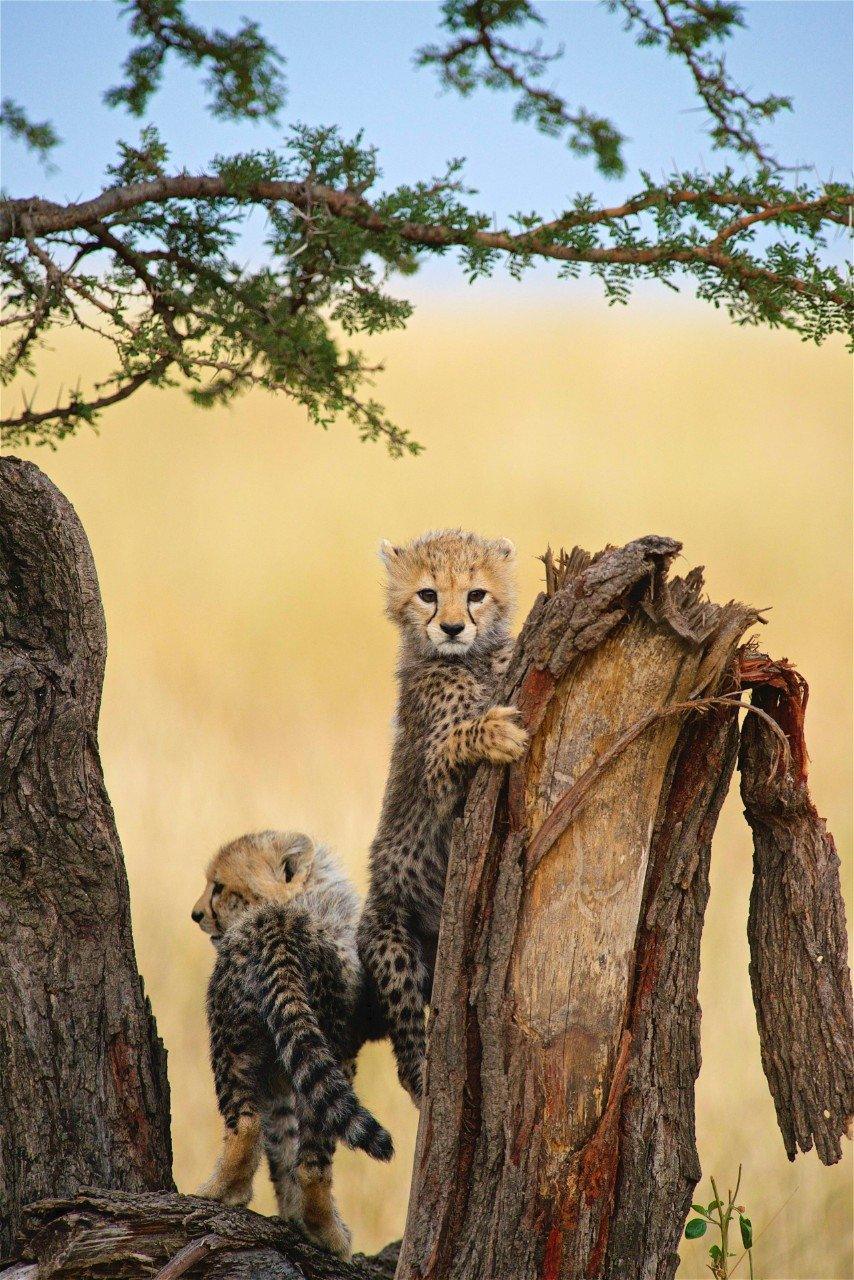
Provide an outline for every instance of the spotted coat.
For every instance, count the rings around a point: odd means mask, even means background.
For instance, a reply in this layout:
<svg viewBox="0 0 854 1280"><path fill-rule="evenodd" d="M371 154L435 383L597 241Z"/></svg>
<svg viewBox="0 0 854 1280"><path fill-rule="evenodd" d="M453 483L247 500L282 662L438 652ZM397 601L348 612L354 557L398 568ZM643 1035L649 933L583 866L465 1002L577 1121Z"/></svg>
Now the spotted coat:
<svg viewBox="0 0 854 1280"><path fill-rule="evenodd" d="M370 851L370 887L358 930L359 951L390 1032L401 1082L417 1104L422 1094L425 1050L425 1009L431 990L452 824L464 798L469 767L484 759L500 765L519 758L527 739L514 708L493 705L499 677L509 658L508 618L511 595L495 583L496 606L471 618L475 638L465 649L429 641L433 614L422 619L407 602L405 577L412 592L425 591L440 617L454 591L465 599L471 583L494 582L503 553L494 551L496 544L455 532L431 535L394 555L415 560L400 570L389 612L403 631L395 737L378 830ZM492 576L480 567L486 557Z"/></svg>

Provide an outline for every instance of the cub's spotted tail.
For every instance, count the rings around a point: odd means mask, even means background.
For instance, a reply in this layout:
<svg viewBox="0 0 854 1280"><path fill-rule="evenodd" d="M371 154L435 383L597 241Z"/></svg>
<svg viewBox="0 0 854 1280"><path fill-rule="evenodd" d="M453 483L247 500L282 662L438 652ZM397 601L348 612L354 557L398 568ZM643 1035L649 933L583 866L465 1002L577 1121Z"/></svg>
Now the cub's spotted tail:
<svg viewBox="0 0 854 1280"><path fill-rule="evenodd" d="M302 958L309 954L310 941L296 937L300 930L294 929L267 942L263 941L257 976L261 1011L275 1043L277 1054L290 1077L300 1118L319 1138L339 1140L380 1160L389 1161L394 1153L391 1136L358 1100L345 1071L333 1055L312 1005L304 974Z"/></svg>
<svg viewBox="0 0 854 1280"><path fill-rule="evenodd" d="M379 1123L369 1111L360 1104L350 1088L350 1100L356 1104L350 1118L338 1135L348 1147L361 1149L378 1160L388 1161L394 1156L393 1142L390 1135Z"/></svg>

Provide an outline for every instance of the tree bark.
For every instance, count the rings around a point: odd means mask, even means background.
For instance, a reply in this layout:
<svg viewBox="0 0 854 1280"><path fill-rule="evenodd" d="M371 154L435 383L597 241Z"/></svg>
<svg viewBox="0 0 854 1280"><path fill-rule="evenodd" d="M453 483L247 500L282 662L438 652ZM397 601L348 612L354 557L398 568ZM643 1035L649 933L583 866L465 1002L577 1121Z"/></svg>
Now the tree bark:
<svg viewBox="0 0 854 1280"><path fill-rule="evenodd" d="M346 1262L317 1247L283 1221L238 1208L228 1208L199 1197L163 1194L84 1193L71 1200L50 1200L29 1207L24 1216L20 1263L35 1266L55 1280L138 1280L142 1277L173 1280L185 1274L203 1280L392 1280L399 1246L393 1244L374 1257L357 1256ZM37 1280L35 1275L20 1280Z"/></svg>
<svg viewBox="0 0 854 1280"><path fill-rule="evenodd" d="M740 754L741 792L754 841L754 877L749 912L750 973L764 1068L789 1159L815 1145L820 1159L828 1165L841 1159L841 1135L850 1134L854 1107L854 1012L838 855L832 837L811 801L807 787L808 760L803 729L808 690L806 683L789 665L753 653L743 665L743 680L753 686L753 700L784 733L789 744L788 763L781 760L777 738L766 720L750 716L743 729Z"/></svg>
<svg viewBox="0 0 854 1280"><path fill-rule="evenodd" d="M722 608L700 601L701 574L667 582L667 568L680 545L664 538L646 538L592 560L577 551L549 574L552 593L538 599L520 637L500 700L516 701L533 735L528 756L509 774L483 766L474 779L452 845L432 1003L427 1092L421 1118L409 1215L397 1280L526 1280L530 1277L670 1277L676 1272L678 1239L699 1170L694 1137L693 1088L699 1065L698 946L707 894L710 840L736 757L736 712L719 705L704 720L663 713L672 705L734 691L738 641L758 615L740 604Z"/></svg>
<svg viewBox="0 0 854 1280"><path fill-rule="evenodd" d="M96 575L87 538L70 504L34 465L6 456L0 460L0 1081L0 1258L8 1252L24 1204L47 1195L66 1195L91 1185L137 1190L172 1187L168 1089L165 1056L136 966L122 853L103 779L97 745L97 725L106 651L106 630Z"/></svg>

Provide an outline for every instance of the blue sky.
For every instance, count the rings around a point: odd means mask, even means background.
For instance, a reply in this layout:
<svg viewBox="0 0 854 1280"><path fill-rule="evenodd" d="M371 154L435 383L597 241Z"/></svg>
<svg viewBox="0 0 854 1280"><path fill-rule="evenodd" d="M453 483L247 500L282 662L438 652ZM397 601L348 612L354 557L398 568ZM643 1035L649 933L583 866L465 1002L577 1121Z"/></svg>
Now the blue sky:
<svg viewBox="0 0 854 1280"><path fill-rule="evenodd" d="M287 58L288 99L280 127L218 122L205 111L201 77L171 61L149 113L171 147L175 167L201 171L212 154L277 144L289 122L338 123L348 134L364 128L366 140L377 145L387 186L440 173L449 157L466 156L468 182L480 191L475 203L501 220L519 207L555 214L574 191L590 191L610 202L635 190L640 167L663 176L674 167L722 167L722 158L711 147L684 68L657 50L640 50L604 6L582 0L557 0L541 5L551 43L565 45L566 53L547 81L570 100L610 117L630 139L625 152L630 172L622 179L602 179L591 163L512 118L512 97L482 90L466 100L440 90L433 70L413 68L412 53L436 38L440 6L418 0L211 2L188 4L194 21L234 29L242 16L254 17ZM119 80L119 68L129 46L126 21L111 0L2 0L2 93L20 101L34 119L51 119L65 143L54 155L58 171L48 176L21 145L5 142L1 181L9 195L44 194L61 201L94 195L118 138L135 139L141 122L102 105L102 90ZM852 162L852 6L845 0L755 0L745 5L747 26L732 42L729 60L735 78L759 95L774 91L792 95L795 109L766 130L767 141L781 158L814 164L819 178L850 178ZM450 262L433 263L426 277L438 283L455 271Z"/></svg>

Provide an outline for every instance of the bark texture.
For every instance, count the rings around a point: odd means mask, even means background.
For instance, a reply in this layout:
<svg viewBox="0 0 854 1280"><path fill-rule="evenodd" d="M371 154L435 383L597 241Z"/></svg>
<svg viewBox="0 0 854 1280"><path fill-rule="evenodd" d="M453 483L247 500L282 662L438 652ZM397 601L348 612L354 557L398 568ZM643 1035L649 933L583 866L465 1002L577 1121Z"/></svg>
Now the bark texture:
<svg viewBox="0 0 854 1280"><path fill-rule="evenodd" d="M103 779L97 745L97 725L106 651L106 632L97 579L87 539L70 504L34 465L7 456L0 460L0 1081L0 1257L7 1253L25 1202L97 1185L134 1190L172 1187L166 1059L136 967L122 853Z"/></svg>
<svg viewBox="0 0 854 1280"><path fill-rule="evenodd" d="M702 931L708 895L712 836L734 771L739 741L737 715L720 708L683 726L662 797L651 844L643 911L638 933L632 991L627 1020L628 1065L619 1118L619 1134L611 1130L611 1158L618 1157L611 1216L600 1237L605 1256L601 1266L594 1252L591 1274L601 1273L610 1280L659 1280L673 1276L678 1265L678 1242L701 1171L696 1152L693 1086L700 1069L700 1011L697 999Z"/></svg>
<svg viewBox="0 0 854 1280"><path fill-rule="evenodd" d="M453 840L432 1003L427 1095L422 1111L409 1216L397 1280L525 1280L529 1277L673 1276L684 1213L699 1171L694 1140L693 1085L699 1064L697 987L700 929L708 891L709 842L734 763L737 734L734 711L719 709L701 724L665 709L732 688L736 647L756 612L736 604L720 608L700 600L701 574L668 582L667 569L680 544L652 536L591 559L578 550L548 573L552 592L538 599L520 637L501 700L515 700L533 736L528 756L509 773L480 768Z"/></svg>
<svg viewBox="0 0 854 1280"><path fill-rule="evenodd" d="M788 759L782 756L778 740L766 720L750 716L744 726L740 756L741 791L754 842L754 874L748 926L751 959L750 972L764 1067L788 1157L815 1147L819 1158L828 1165L841 1159L841 1136L850 1131L854 1109L854 1015L839 861L832 836L811 801L807 784L807 756L803 727L808 691L805 681L786 662L774 662L762 655L750 655L744 666L743 680L753 687L752 703L763 709L784 732L790 747Z"/></svg>
<svg viewBox="0 0 854 1280"><path fill-rule="evenodd" d="M30 1206L25 1214L18 1266L31 1268L31 1274L14 1278L20 1280L37 1280L137 1280L154 1275L160 1280L174 1280L183 1275L199 1280L392 1280L399 1246L393 1244L371 1259L359 1254L347 1263L320 1249L277 1218L268 1218L245 1209L229 1208L197 1197L150 1193L137 1195L118 1193L83 1193L72 1201L54 1200Z"/></svg>

